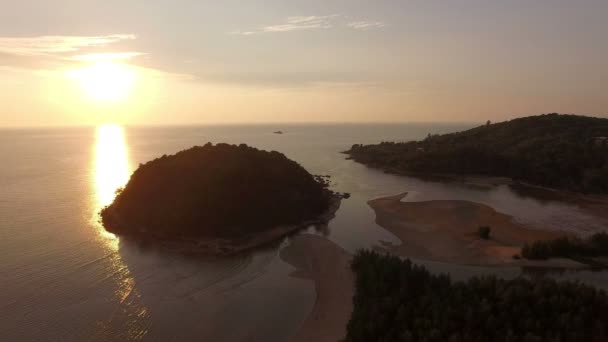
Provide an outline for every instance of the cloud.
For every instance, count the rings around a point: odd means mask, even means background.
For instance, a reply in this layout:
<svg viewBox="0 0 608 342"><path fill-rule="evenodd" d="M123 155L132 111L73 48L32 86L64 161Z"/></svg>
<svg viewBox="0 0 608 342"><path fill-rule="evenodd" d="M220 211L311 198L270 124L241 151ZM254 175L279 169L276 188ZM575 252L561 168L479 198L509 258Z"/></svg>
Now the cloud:
<svg viewBox="0 0 608 342"><path fill-rule="evenodd" d="M288 17L285 23L283 24L267 26L262 29L263 32L287 32L296 30L317 29L325 29L333 27L332 20L338 17L338 15L329 15L325 16L296 16Z"/></svg>
<svg viewBox="0 0 608 342"><path fill-rule="evenodd" d="M41 70L62 68L75 62L89 62L103 60L124 60L142 55L138 52L103 52L106 46L128 40L136 39L135 34L115 34L113 35L87 36L47 36L25 37L0 37L0 65L6 67Z"/></svg>
<svg viewBox="0 0 608 342"><path fill-rule="evenodd" d="M115 34L117 35L93 36L48 36L26 37L0 37L0 53L21 56L27 56L50 55L67 53L79 51L84 48L103 46L125 40L135 39L137 36L130 34Z"/></svg>
<svg viewBox="0 0 608 342"><path fill-rule="evenodd" d="M238 31L229 32L232 34L243 35L251 35L263 33L282 32L287 32L299 30L322 29L327 29L333 27L333 20L341 16L339 15L333 14L335 15L313 16L292 16L285 19L283 23L272 25L268 25L254 30Z"/></svg>
<svg viewBox="0 0 608 342"><path fill-rule="evenodd" d="M332 14L334 15L312 16L295 16L287 17L283 23L264 26L256 29L240 31L240 30L230 32L230 34L243 35L247 36L264 33L269 33L288 32L302 30L323 29L327 29L339 26L345 26L352 29L363 30L367 30L375 28L381 28L386 26L383 22L375 21L357 21L349 22L345 24L344 21L347 17L339 14Z"/></svg>
<svg viewBox="0 0 608 342"><path fill-rule="evenodd" d="M347 26L353 29L360 30L368 30L378 28L382 28L386 26L386 24L382 22L376 21L353 21L355 22L351 22L347 23Z"/></svg>

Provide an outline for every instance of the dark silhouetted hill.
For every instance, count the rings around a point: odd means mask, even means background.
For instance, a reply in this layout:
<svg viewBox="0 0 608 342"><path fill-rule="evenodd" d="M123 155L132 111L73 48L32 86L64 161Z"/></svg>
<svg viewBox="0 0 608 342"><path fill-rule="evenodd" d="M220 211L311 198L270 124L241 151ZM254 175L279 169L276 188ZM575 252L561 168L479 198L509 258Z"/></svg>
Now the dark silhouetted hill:
<svg viewBox="0 0 608 342"><path fill-rule="evenodd" d="M542 186L592 193L608 193L608 123L608 119L571 115L547 114L515 119L510 121L485 125L461 132L441 135L429 135L425 140L400 143L388 142L372 145L353 145L351 149L345 152L354 160L372 167L381 168L391 172L411 174L439 174L462 175L466 174L509 177L515 180Z"/></svg>
<svg viewBox="0 0 608 342"><path fill-rule="evenodd" d="M117 196L114 202L100 212L102 221L107 230L118 234L145 233L157 237L207 237L238 238L269 229L279 225L287 225L313 219L327 210L333 195L327 188L327 182L320 177L314 177L301 166L278 152L267 152L245 145L208 144L187 149L171 156L164 156L141 165L133 174L125 188Z"/></svg>

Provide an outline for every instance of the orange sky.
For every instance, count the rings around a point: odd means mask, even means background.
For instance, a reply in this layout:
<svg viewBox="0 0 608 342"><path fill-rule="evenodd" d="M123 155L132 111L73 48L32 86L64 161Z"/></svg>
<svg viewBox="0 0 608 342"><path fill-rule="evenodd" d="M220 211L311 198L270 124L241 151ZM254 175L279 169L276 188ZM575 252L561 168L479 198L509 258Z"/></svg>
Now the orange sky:
<svg viewBox="0 0 608 342"><path fill-rule="evenodd" d="M555 112L607 116L608 100L605 90L608 79L607 1L580 1L552 0L507 2L472 0L445 3L437 1L361 1L357 0L323 1L181 1L178 6L172 1L120 1L88 2L61 0L46 3L25 0L3 5L0 20L0 126L40 126L95 125L103 123L154 124L297 122L328 122L495 121L518 116Z"/></svg>

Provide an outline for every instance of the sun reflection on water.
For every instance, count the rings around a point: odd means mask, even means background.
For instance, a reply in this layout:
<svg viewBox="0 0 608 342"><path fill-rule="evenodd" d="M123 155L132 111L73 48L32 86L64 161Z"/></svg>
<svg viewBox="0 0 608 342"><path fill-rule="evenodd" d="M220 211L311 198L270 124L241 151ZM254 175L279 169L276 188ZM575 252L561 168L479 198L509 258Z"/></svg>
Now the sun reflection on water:
<svg viewBox="0 0 608 342"><path fill-rule="evenodd" d="M128 182L130 171L126 141L123 127L116 125L104 125L97 127L96 136L94 169L95 204L96 214L104 207L112 203L116 195L116 191ZM109 240L107 246L115 250L117 249L118 240L114 234L108 232L97 222L98 232L100 236Z"/></svg>
<svg viewBox="0 0 608 342"><path fill-rule="evenodd" d="M130 170L129 166L127 150L123 127L116 125L104 125L97 128L96 156L95 165L95 183L98 205L101 207L108 205L114 200L116 190L124 186L129 179Z"/></svg>
<svg viewBox="0 0 608 342"><path fill-rule="evenodd" d="M99 213L102 208L112 203L116 196L116 191L125 186L129 179L131 171L124 128L118 125L103 125L96 128L96 140L95 144L92 179L94 192L93 200L94 212L93 224L104 246L109 253L110 271L114 276L116 283L115 297L121 308L120 313L126 317L125 325L127 340L141 340L147 333L147 326L145 321L148 313L147 308L141 303L140 296L135 285L135 281L127 265L122 259L119 252L119 238L105 230L99 219Z"/></svg>

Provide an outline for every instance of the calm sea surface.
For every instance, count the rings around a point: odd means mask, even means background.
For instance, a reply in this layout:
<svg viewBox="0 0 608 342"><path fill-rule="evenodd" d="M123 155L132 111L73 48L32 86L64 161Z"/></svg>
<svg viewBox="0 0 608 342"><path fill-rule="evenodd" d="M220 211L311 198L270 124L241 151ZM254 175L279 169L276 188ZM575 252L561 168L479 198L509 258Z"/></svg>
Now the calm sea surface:
<svg viewBox="0 0 608 342"><path fill-rule="evenodd" d="M380 241L397 242L393 236L374 223L374 212L365 204L370 198L409 191L405 200L461 199L484 203L540 229L576 230L585 233L606 229L607 223L572 204L544 198L539 199L505 186L486 189L457 184L432 182L385 174L348 160L341 153L355 143L374 143L386 140L406 140L423 138L429 133L443 133L469 128L465 125L292 125L171 127L167 128L104 126L93 128L0 130L0 341L91 341L126 340L285 341L296 330L313 306L315 294L313 282L289 276L294 269L278 257L278 250L290 241L246 255L215 261L162 253L115 237L105 232L96 220L99 209L112 201L116 188L124 185L137 165L159 156L209 142L245 143L263 149L280 151L301 164L312 173L331 175L333 189L351 193L327 228L312 232L324 235L349 251L380 245ZM521 274L520 269L458 266L420 261L436 272L450 272L457 280L478 274L496 273L507 278ZM578 280L608 288L606 272L560 272L554 277ZM284 135L272 134L276 130L285 131Z"/></svg>

